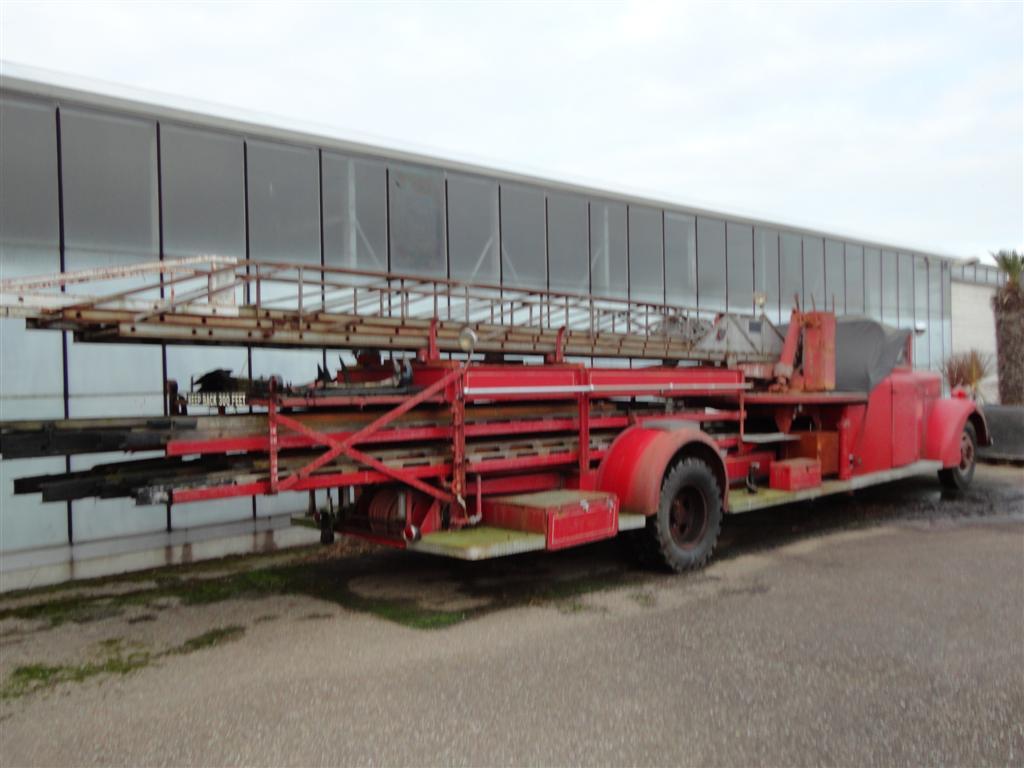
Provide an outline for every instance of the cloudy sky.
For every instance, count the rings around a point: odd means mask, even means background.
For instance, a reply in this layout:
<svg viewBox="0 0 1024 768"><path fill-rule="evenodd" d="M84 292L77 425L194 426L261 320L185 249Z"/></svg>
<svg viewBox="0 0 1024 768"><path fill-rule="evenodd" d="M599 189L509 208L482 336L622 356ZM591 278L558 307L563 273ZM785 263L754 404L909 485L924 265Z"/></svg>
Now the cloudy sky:
<svg viewBox="0 0 1024 768"><path fill-rule="evenodd" d="M823 228L965 257L1024 244L1024 3L687 4L679 3L277 4L18 3L0 2L0 57L6 60L317 124L327 131L525 171Z"/></svg>

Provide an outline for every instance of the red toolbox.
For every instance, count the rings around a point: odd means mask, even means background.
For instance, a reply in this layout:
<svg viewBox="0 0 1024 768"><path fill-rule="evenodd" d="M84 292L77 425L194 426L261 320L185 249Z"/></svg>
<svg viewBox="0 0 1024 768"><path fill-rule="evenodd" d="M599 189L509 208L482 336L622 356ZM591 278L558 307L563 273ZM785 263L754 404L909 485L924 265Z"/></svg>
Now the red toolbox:
<svg viewBox="0 0 1024 768"><path fill-rule="evenodd" d="M787 491L796 491L820 486L822 481L820 460L807 458L796 458L772 462L770 470L770 488Z"/></svg>
<svg viewBox="0 0 1024 768"><path fill-rule="evenodd" d="M483 506L483 520L486 525L521 531L545 534L547 550L555 550L613 537L618 533L618 498L613 494L595 491L567 490L554 490L485 499Z"/></svg>

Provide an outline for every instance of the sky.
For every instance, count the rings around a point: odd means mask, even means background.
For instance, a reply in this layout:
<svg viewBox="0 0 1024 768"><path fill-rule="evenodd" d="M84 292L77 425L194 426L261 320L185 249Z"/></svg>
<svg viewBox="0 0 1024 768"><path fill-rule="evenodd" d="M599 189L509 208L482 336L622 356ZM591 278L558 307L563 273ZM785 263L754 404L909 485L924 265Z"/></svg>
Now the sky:
<svg viewBox="0 0 1024 768"><path fill-rule="evenodd" d="M1024 247L1024 3L569 3L164 3L0 2L0 59L313 124L327 133L391 144L490 165L965 257L986 257L991 250Z"/></svg>

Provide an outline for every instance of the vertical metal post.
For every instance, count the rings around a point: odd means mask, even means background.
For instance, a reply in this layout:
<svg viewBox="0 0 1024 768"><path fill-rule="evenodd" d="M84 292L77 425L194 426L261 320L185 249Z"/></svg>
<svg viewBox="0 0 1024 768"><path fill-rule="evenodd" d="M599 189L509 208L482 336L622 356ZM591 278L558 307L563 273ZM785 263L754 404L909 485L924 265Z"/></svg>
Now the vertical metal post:
<svg viewBox="0 0 1024 768"><path fill-rule="evenodd" d="M578 456L579 462L580 486L584 488L590 469L590 401L588 393L581 393L578 398L579 444Z"/></svg>
<svg viewBox="0 0 1024 768"><path fill-rule="evenodd" d="M275 379L271 377L270 382L268 402L269 442L270 477L271 495L278 492L279 479L278 446L278 431L276 393Z"/></svg>
<svg viewBox="0 0 1024 768"><path fill-rule="evenodd" d="M451 493L456 497L452 518L453 527L461 527L467 523L464 506L464 499L466 487L465 423L465 409L463 377L458 377L452 384L452 410L453 466Z"/></svg>

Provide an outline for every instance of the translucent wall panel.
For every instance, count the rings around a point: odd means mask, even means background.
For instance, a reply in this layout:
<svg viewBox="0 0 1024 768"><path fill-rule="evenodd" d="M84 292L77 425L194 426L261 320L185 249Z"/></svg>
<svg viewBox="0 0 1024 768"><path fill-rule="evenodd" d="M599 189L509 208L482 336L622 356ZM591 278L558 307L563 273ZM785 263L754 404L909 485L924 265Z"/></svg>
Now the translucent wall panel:
<svg viewBox="0 0 1024 768"><path fill-rule="evenodd" d="M841 314L847 312L845 263L843 243L835 240L825 240L825 287L824 292L828 309L835 308L836 312Z"/></svg>
<svg viewBox="0 0 1024 768"><path fill-rule="evenodd" d="M882 320L882 293L881 282L882 278L881 255L879 250L871 248L864 248L864 289L865 315L878 320Z"/></svg>
<svg viewBox="0 0 1024 768"><path fill-rule="evenodd" d="M628 270L627 237L627 215L626 206L622 204L594 201L590 202L590 254L591 290L595 296L627 298L628 294L629 275Z"/></svg>
<svg viewBox="0 0 1024 768"><path fill-rule="evenodd" d="M163 123L160 130L161 173L164 247L165 257L170 258L210 253L245 258L244 146L241 137ZM191 380L215 368L229 368L238 376L248 375L248 350L243 347L195 347L172 345L166 349L167 378L177 381L181 392L189 391ZM175 506L171 514L172 528L185 528L251 517L252 503L249 497Z"/></svg>
<svg viewBox="0 0 1024 768"><path fill-rule="evenodd" d="M914 274L913 257L909 254L900 253L898 257L898 315L900 327L912 328L914 324Z"/></svg>
<svg viewBox="0 0 1024 768"><path fill-rule="evenodd" d="M383 162L353 158L325 151L322 155L324 260L327 266L382 272L386 272L388 267L387 218L387 171Z"/></svg>
<svg viewBox="0 0 1024 768"><path fill-rule="evenodd" d="M952 353L952 323L951 310L952 306L951 285L951 277L949 263L943 261L942 278L942 286L943 308L942 312L943 332L943 349L946 356Z"/></svg>
<svg viewBox="0 0 1024 768"><path fill-rule="evenodd" d="M547 203L549 283L551 290L587 294L590 288L590 280L588 268L588 212L586 200L577 196L563 193L550 193Z"/></svg>
<svg viewBox="0 0 1024 768"><path fill-rule="evenodd" d="M845 282L846 312L850 314L861 314L865 312L864 295L865 291L864 274L864 248L859 245L847 243L845 247Z"/></svg>
<svg viewBox="0 0 1024 768"><path fill-rule="evenodd" d="M72 270L148 261L158 258L156 126L151 122L80 110L63 109L62 114L64 217L66 240L66 268ZM69 351L69 374L72 416L118 415L124 413L163 413L160 349L148 346L97 346L71 343ZM130 288L130 280L118 287Z"/></svg>
<svg viewBox="0 0 1024 768"><path fill-rule="evenodd" d="M666 211L664 224L665 230L665 275L667 303L677 306L697 307L696 221L693 216Z"/></svg>
<svg viewBox="0 0 1024 768"><path fill-rule="evenodd" d="M802 239L797 235L783 232L780 238L780 285L782 314L784 318L788 316L796 301L803 303L803 290Z"/></svg>
<svg viewBox="0 0 1024 768"><path fill-rule="evenodd" d="M751 226L728 222L726 231L727 247L727 290L728 308L734 311L748 313L753 311L754 272L753 263L753 230Z"/></svg>
<svg viewBox="0 0 1024 768"><path fill-rule="evenodd" d="M882 251L881 256L881 290L882 302L881 306L883 322L895 326L899 325L898 306L898 282L899 278L897 254L890 251Z"/></svg>
<svg viewBox="0 0 1024 768"><path fill-rule="evenodd" d="M55 111L53 107L31 102L2 98L0 102L0 189L0 277L4 278L60 272ZM53 332L27 331L23 319L2 319L0 323L0 340L4 364L0 366L0 420L27 418L61 418L64 407L61 335Z"/></svg>
<svg viewBox="0 0 1024 768"><path fill-rule="evenodd" d="M923 369L931 368L933 364L930 357L930 330L928 322L928 302L929 298L928 285L928 265L925 259L919 256L913 256L914 283L914 322L915 328L923 328L925 333L915 335L914 349L915 361L916 366Z"/></svg>
<svg viewBox="0 0 1024 768"><path fill-rule="evenodd" d="M934 369L940 369L946 355L943 348L943 317L941 263L935 260L927 261L928 282L928 317L930 366Z"/></svg>
<svg viewBox="0 0 1024 768"><path fill-rule="evenodd" d="M165 257L170 258L210 253L245 258L244 148L242 140L237 137L164 123L161 127L161 174Z"/></svg>
<svg viewBox="0 0 1024 768"><path fill-rule="evenodd" d="M254 260L300 263L316 266L320 264L319 160L315 149L267 142L251 141L248 146L248 171L250 254ZM254 348L252 352L252 376L280 375L287 383L302 383L315 379L317 364L324 360L320 350L277 350ZM257 499L257 514L305 510L305 494L284 494L277 497L261 497ZM274 297L277 306L295 306L297 294L293 288L282 286L272 291L265 287L262 295Z"/></svg>
<svg viewBox="0 0 1024 768"><path fill-rule="evenodd" d="M155 260L158 256L157 166L156 127L154 122L77 109L61 109L66 269L75 270ZM70 342L68 352L69 409L72 417L163 414L163 383L161 349L155 346L115 345L106 346ZM121 500L81 500L72 504L74 540L79 541L164 529L167 512L163 506L136 507L131 501ZM74 457L71 468L75 471L96 462L123 460L123 454L105 454L87 459ZM135 281L122 281L119 287L128 288Z"/></svg>
<svg viewBox="0 0 1024 768"><path fill-rule="evenodd" d="M498 184L489 180L452 174L448 178L448 218L450 273L453 279L479 283L497 284L500 280L499 243Z"/></svg>
<svg viewBox="0 0 1024 768"><path fill-rule="evenodd" d="M763 293L766 297L765 312L770 319L777 321L781 320L779 278L779 235L777 231L756 227L754 231L754 290L759 293Z"/></svg>
<svg viewBox="0 0 1024 768"><path fill-rule="evenodd" d="M55 111L52 105L4 97L0 101L0 278L56 272L60 270ZM27 418L62 418L64 405L61 337L60 333L27 330L22 319L0 319L0 420ZM42 503L37 495L14 496L13 480L19 477L64 471L63 457L0 462L0 550L8 551L67 542L67 509L64 503Z"/></svg>
<svg viewBox="0 0 1024 768"><path fill-rule="evenodd" d="M698 306L703 310L724 311L726 307L726 241L724 221L697 217L697 239Z"/></svg>
<svg viewBox="0 0 1024 768"><path fill-rule="evenodd" d="M542 289L547 288L547 259L545 193L540 189L510 185L502 185L500 194L502 275L502 284L510 287Z"/></svg>
<svg viewBox="0 0 1024 768"><path fill-rule="evenodd" d="M660 303L665 301L662 215L660 211L638 206L629 206L629 280L630 296L633 300Z"/></svg>
<svg viewBox="0 0 1024 768"><path fill-rule="evenodd" d="M392 165L389 174L390 186L389 201L390 207L391 271L437 278L447 278L446 218L444 174L442 170Z"/></svg>
<svg viewBox="0 0 1024 768"><path fill-rule="evenodd" d="M831 308L831 299L825 295L825 289L824 242L822 238L814 237L804 237L803 242L803 282L804 286L803 301L805 308L810 309L816 308L820 309Z"/></svg>
<svg viewBox="0 0 1024 768"><path fill-rule="evenodd" d="M251 258L258 260L319 264L319 200L318 159L316 151L310 148L256 141L251 141L248 146L248 176L250 247Z"/></svg>

